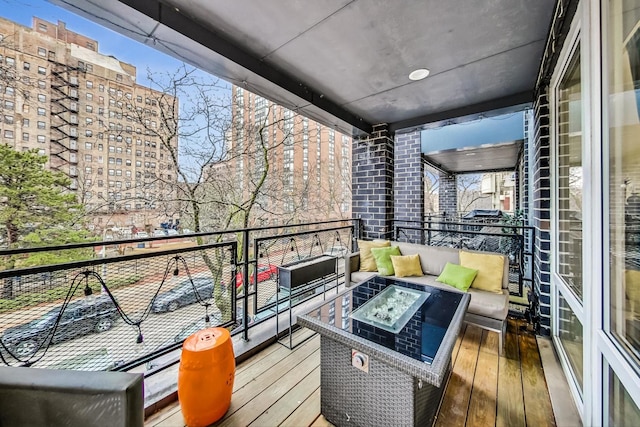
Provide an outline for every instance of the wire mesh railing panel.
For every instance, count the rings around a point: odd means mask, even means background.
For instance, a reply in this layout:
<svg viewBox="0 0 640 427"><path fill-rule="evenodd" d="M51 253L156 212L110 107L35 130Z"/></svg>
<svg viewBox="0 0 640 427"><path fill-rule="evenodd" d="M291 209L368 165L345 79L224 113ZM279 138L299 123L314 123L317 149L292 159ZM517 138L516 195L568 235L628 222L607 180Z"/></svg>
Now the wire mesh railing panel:
<svg viewBox="0 0 640 427"><path fill-rule="evenodd" d="M294 305L314 296L336 287L338 278L344 275L344 256L351 251L351 244L353 236L353 226L345 226L322 230L316 229L269 237L261 237L255 240L258 249L256 254L255 263L257 270L253 265L250 269L252 273L252 283L258 283L255 287L255 299L251 314L252 321L256 322L276 314L275 306L278 302L278 312L288 307L290 296ZM290 295L288 289L278 289L278 267L307 261L311 262L315 259L324 255L336 257L337 272L332 277L328 277L315 281L302 289Z"/></svg>
<svg viewBox="0 0 640 427"><path fill-rule="evenodd" d="M0 361L7 365L87 370L132 370L150 375L175 362L182 340L206 326L224 326L247 339L250 328L275 314L278 266L324 254L342 257L349 251L358 220L340 220L318 223L201 233L180 236L72 244L64 246L0 250ZM340 273L344 272L344 262L337 262ZM259 238L264 245L256 245Z"/></svg>
<svg viewBox="0 0 640 427"><path fill-rule="evenodd" d="M525 285L530 287L534 277L532 269L533 254L531 250L533 238L534 239L532 227L506 225L497 223L489 224L483 224L475 222L453 222L441 223L429 222L407 225L407 221L398 221L395 227L395 240L413 243L420 243L432 246L439 246L462 249L499 253L506 255L509 260L509 290L511 295L521 297L526 296Z"/></svg>
<svg viewBox="0 0 640 427"><path fill-rule="evenodd" d="M184 338L204 326L206 319L211 326L232 323L232 302L235 296L234 282L236 242L226 242L206 245L56 265L0 271L0 282L12 291L0 299L0 356L5 364L13 366L28 366L65 369L98 370L117 369L141 363L170 348L177 347Z"/></svg>

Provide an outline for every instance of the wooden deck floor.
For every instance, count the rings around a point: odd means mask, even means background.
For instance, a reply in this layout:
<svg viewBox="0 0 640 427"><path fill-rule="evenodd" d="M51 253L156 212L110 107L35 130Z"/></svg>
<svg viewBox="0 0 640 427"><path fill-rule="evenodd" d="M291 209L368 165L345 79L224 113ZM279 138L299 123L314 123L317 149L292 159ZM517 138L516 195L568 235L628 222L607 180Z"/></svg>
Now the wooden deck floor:
<svg viewBox="0 0 640 427"><path fill-rule="evenodd" d="M496 333L482 330L474 326L466 326L456 344L452 357L453 369L436 422L436 426L554 426L555 422L538 350L535 335L520 330L518 321L510 320L504 354L498 357L498 337ZM314 336L291 351L276 343L237 367L231 407L225 417L214 425L221 426L323 426L330 425L320 413L320 359L319 336ZM177 402L146 419L146 426L170 427L184 425ZM296 333L296 338L300 340L312 335L311 331L304 329Z"/></svg>

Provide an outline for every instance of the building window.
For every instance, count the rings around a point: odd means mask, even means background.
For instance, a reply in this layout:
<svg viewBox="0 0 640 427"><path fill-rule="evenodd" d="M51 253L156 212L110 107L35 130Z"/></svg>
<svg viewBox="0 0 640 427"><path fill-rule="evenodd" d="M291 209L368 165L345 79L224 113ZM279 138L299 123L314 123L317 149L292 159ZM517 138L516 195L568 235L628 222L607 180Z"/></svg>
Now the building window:
<svg viewBox="0 0 640 427"><path fill-rule="evenodd" d="M30 141L29 140L29 133L23 133L22 136L22 140L26 142Z"/></svg>
<svg viewBox="0 0 640 427"><path fill-rule="evenodd" d="M89 89L93 88L93 82L89 80L87 81L86 82L86 88Z"/></svg>
<svg viewBox="0 0 640 427"><path fill-rule="evenodd" d="M87 41L86 43L86 47L89 49L94 50L94 43L92 42Z"/></svg>
<svg viewBox="0 0 640 427"><path fill-rule="evenodd" d="M46 82L43 80L38 80L38 88L43 89L47 88L46 87ZM43 72L42 74L44 74Z"/></svg>
<svg viewBox="0 0 640 427"><path fill-rule="evenodd" d="M613 370L609 367L607 371L608 381L604 384L605 390L608 388L608 397L607 401L609 406L608 411L608 415L609 425L614 426L628 426L639 425L640 421L640 410L634 402L633 398L625 388L620 380Z"/></svg>
<svg viewBox="0 0 640 427"><path fill-rule="evenodd" d="M43 135L38 135L37 137L37 141L40 143L45 143L45 136Z"/></svg>
<svg viewBox="0 0 640 427"><path fill-rule="evenodd" d="M637 2L626 0L603 2L610 10L607 43L603 48L609 54L603 57L602 68L609 80L601 82L606 93L603 98L604 109L603 116L607 118L608 129L604 127L603 132L607 140L604 161L606 167L602 174L609 180L602 188L609 193L602 205L608 210L608 222L603 228L608 234L609 248L603 249L609 258L607 291L609 295L609 308L604 310L610 317L604 320L608 325L608 329L622 345L625 351L633 356L637 367L640 363L640 154L637 148L640 135L640 50L640 17L630 11L637 7ZM640 420L638 408L621 402L611 402L618 408L609 408L619 412L615 425L637 425ZM624 410L625 406L630 410L626 415Z"/></svg>
<svg viewBox="0 0 640 427"><path fill-rule="evenodd" d="M24 62L23 65L23 69L27 71L30 70L30 63L28 62Z"/></svg>
<svg viewBox="0 0 640 427"><path fill-rule="evenodd" d="M13 124L14 122L14 117L11 115L5 115L4 118L4 123L9 124Z"/></svg>
<svg viewBox="0 0 640 427"><path fill-rule="evenodd" d="M46 95L42 94L38 94L38 101L41 102L46 102Z"/></svg>
<svg viewBox="0 0 640 427"><path fill-rule="evenodd" d="M6 100L5 99L4 104L5 109L9 110L13 110L14 108L14 102L12 101Z"/></svg>
<svg viewBox="0 0 640 427"><path fill-rule="evenodd" d="M92 101L93 99L93 94L91 93L86 93L86 98L88 101Z"/></svg>
<svg viewBox="0 0 640 427"><path fill-rule="evenodd" d="M93 72L93 65L91 64L86 64L86 70L89 72Z"/></svg>
<svg viewBox="0 0 640 427"><path fill-rule="evenodd" d="M37 109L37 114L40 116L45 116L46 114L46 109L41 107Z"/></svg>
<svg viewBox="0 0 640 427"><path fill-rule="evenodd" d="M582 189L582 129L581 108L569 108L574 105L580 106L582 97L581 90L579 43L565 74L557 89L557 148L556 152L557 184L557 196L559 200L557 205L558 231L558 249L557 271L567 286L575 293L578 298L582 299Z"/></svg>
<svg viewBox="0 0 640 427"><path fill-rule="evenodd" d="M46 129L46 123L43 121L38 121L37 124L37 128L40 129Z"/></svg>
<svg viewBox="0 0 640 427"><path fill-rule="evenodd" d="M38 31L45 32L47 32L47 25L43 23L39 23L38 26Z"/></svg>
<svg viewBox="0 0 640 427"><path fill-rule="evenodd" d="M90 150L92 149L92 143L90 142L85 142L85 149Z"/></svg>
<svg viewBox="0 0 640 427"><path fill-rule="evenodd" d="M11 139L15 138L14 137L14 134L12 130L5 130L4 133L4 138Z"/></svg>
<svg viewBox="0 0 640 427"><path fill-rule="evenodd" d="M91 113L93 112L93 107L90 105L86 105L86 112Z"/></svg>
<svg viewBox="0 0 640 427"><path fill-rule="evenodd" d="M46 57L46 49L42 47L38 47L37 50L38 55L42 57Z"/></svg>
<svg viewBox="0 0 640 427"><path fill-rule="evenodd" d="M25 127L29 127L30 123L30 120L25 118L22 121L22 126Z"/></svg>
<svg viewBox="0 0 640 427"><path fill-rule="evenodd" d="M121 82L123 80L123 76L121 74L117 74L116 77L116 81Z"/></svg>
<svg viewBox="0 0 640 427"><path fill-rule="evenodd" d="M38 74L45 75L46 75L46 68L41 66L39 66L38 69Z"/></svg>

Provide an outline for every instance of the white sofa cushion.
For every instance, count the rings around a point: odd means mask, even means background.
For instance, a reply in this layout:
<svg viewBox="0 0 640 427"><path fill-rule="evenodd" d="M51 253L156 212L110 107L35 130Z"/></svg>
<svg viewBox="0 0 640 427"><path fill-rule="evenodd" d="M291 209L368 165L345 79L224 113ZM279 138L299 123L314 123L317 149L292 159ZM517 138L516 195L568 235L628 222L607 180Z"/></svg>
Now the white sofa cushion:
<svg viewBox="0 0 640 427"><path fill-rule="evenodd" d="M392 245L399 247L402 255L408 255L419 254L422 269L425 274L440 275L446 264L448 262L455 264L459 264L459 250L451 248L428 246L402 242L392 242Z"/></svg>

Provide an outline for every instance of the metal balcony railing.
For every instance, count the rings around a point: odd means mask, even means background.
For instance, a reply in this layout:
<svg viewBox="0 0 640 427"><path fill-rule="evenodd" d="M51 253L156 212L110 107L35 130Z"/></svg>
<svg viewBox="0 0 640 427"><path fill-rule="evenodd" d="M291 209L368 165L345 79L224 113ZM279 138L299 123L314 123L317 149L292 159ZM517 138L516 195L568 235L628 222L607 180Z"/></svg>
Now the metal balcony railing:
<svg viewBox="0 0 640 427"><path fill-rule="evenodd" d="M249 340L253 328L287 307L282 306L283 297L278 298L277 267L307 257L325 254L343 255L342 248L350 248L359 230L358 219L285 226L280 226L169 236L0 251L2 265L14 265L11 269L0 271L0 361L5 365L87 370L137 370L150 376L176 361L175 353L186 337L207 325L229 327L233 334ZM317 296L322 283L314 283L291 299L293 307ZM55 258L74 261L41 266L43 260Z"/></svg>
<svg viewBox="0 0 640 427"><path fill-rule="evenodd" d="M504 224L497 221L487 222L465 221L411 221L395 220L394 225L394 240L404 241L434 246L445 246L454 248L501 253L506 255L509 259L509 290L511 295L518 297L526 297L526 290L532 289L534 275L533 249L535 245L535 234L534 227Z"/></svg>

